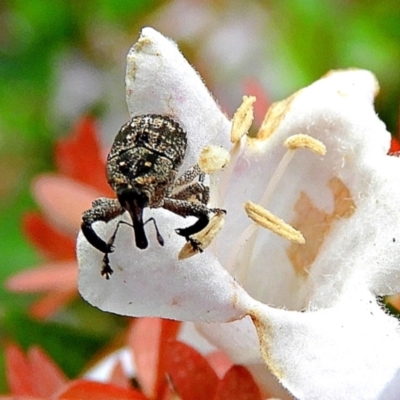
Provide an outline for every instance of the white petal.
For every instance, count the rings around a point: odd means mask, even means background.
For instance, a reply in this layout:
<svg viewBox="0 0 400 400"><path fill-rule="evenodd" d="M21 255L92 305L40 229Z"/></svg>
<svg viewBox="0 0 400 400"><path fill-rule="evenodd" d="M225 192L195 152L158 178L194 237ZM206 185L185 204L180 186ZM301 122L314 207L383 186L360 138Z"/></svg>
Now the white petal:
<svg viewBox="0 0 400 400"><path fill-rule="evenodd" d="M228 323L196 324L197 328L201 334L205 336L210 342L216 345L219 349L223 350L227 353L234 363L241 364L253 364L262 363L262 358L259 349L257 333L250 317L247 317L239 321L235 321Z"/></svg>
<svg viewBox="0 0 400 400"><path fill-rule="evenodd" d="M78 239L77 251L79 267L79 291L84 299L101 310L129 316L159 316L167 318L192 321L214 322L230 321L244 316L243 303L247 299L247 295L210 252L206 251L187 260L179 261L177 255L185 240L177 236L172 228L180 218L162 210L154 210L153 214L165 239L165 247L160 246L157 242L152 228L146 226L149 238L149 247L145 250L138 250L133 243L133 230L126 225L118 231L114 252L110 256L110 263L115 272L108 280L101 276L102 254L92 247L80 233ZM101 237L108 238L113 234L117 220L106 224L97 222L94 227Z"/></svg>
<svg viewBox="0 0 400 400"><path fill-rule="evenodd" d="M304 313L275 309L260 304L253 307L252 315L260 337L262 354L265 361L284 386L297 398L310 400L317 399L375 399L394 377L400 365L400 338L398 321L384 313L366 289L354 287L353 291L332 308Z"/></svg>
<svg viewBox="0 0 400 400"><path fill-rule="evenodd" d="M196 163L201 150L205 145L213 144L229 148L230 123L220 110L199 76L179 51L176 44L151 28L144 28L138 41L131 49L127 57L126 90L127 103L131 116L151 113L169 115L182 125L188 134L188 148L184 163L183 169Z"/></svg>
<svg viewBox="0 0 400 400"><path fill-rule="evenodd" d="M99 275L103 256L85 241L81 234L78 239L79 290L87 301L103 310L125 315L138 316L159 316L176 319L199 321L226 321L243 317L244 313L239 304L247 295L208 250L188 260L179 261L177 256L185 241L174 232L174 228L183 227L182 218L163 210L145 210L150 215L155 217L165 240L165 247L160 247L154 239L146 251L140 251L133 245L132 230L126 226L120 229L115 244L116 251L110 257L114 273L109 281ZM176 44L151 28L145 28L138 41L128 53L126 78L128 107L132 116L150 113L169 115L179 122L188 133L188 147L182 169L196 163L199 155L204 146L209 144L229 146L230 123L220 110L198 75L179 52ZM95 231L108 239L112 234L117 221L107 224L95 223ZM149 224L145 229L152 230Z"/></svg>
<svg viewBox="0 0 400 400"><path fill-rule="evenodd" d="M400 218L400 160L386 156L391 137L374 111L372 102L377 86L374 76L367 71L352 70L332 73L289 98L275 114L271 111L270 132L263 138L249 141L233 173L226 199L227 214L224 238L218 242L220 260L253 297L267 304L299 310L310 306L311 301L315 307L332 305L340 294L349 276L357 275L359 280L365 282L376 294L391 293L400 289L400 228L397 222ZM251 222L243 216L243 203L247 200L260 202L271 178L286 150L283 145L285 138L298 133L306 134L322 141L327 146L327 153L323 158L306 150L298 150L268 202L267 209L304 232L307 245L295 245L260 227L253 247L250 240L241 240L239 235ZM296 211L297 203L303 207L301 211ZM301 226L295 226L300 216ZM300 254L298 261L293 259Z"/></svg>
<svg viewBox="0 0 400 400"><path fill-rule="evenodd" d="M377 398L379 400L398 400L400 397L400 368L399 368L396 373L391 380L385 387L382 391Z"/></svg>
<svg viewBox="0 0 400 400"><path fill-rule="evenodd" d="M182 323L178 334L177 339L189 345L198 351L202 354L207 354L219 350L215 346L208 341L197 328L195 324L191 322ZM215 325L213 324L204 324L207 325Z"/></svg>
<svg viewBox="0 0 400 400"><path fill-rule="evenodd" d="M196 326L199 332L206 337L209 341L227 354L233 363L246 366L252 374L259 386L269 395L283 400L292 399L292 396L287 392L270 371L263 361L261 356L257 332L249 316L241 320L228 323L197 323Z"/></svg>
<svg viewBox="0 0 400 400"><path fill-rule="evenodd" d="M114 352L107 356L94 366L87 371L84 376L86 379L102 382L108 382L115 367L118 362L122 363L122 365L124 372L127 377L131 377L135 376L136 368L133 358L129 350L124 348Z"/></svg>

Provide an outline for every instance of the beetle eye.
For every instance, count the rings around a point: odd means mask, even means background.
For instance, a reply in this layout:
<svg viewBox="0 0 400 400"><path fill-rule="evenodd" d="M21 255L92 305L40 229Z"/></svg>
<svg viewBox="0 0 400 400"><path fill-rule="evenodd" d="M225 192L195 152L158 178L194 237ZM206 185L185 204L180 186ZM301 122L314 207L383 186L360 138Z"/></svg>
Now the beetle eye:
<svg viewBox="0 0 400 400"><path fill-rule="evenodd" d="M130 171L131 166L125 161L121 161L120 163L119 161L119 167L121 172L125 174Z"/></svg>
<svg viewBox="0 0 400 400"><path fill-rule="evenodd" d="M148 154L146 158L142 159L139 160L136 165L136 171L137 175L143 175L150 172L153 168L156 160L157 159L157 155L153 154Z"/></svg>

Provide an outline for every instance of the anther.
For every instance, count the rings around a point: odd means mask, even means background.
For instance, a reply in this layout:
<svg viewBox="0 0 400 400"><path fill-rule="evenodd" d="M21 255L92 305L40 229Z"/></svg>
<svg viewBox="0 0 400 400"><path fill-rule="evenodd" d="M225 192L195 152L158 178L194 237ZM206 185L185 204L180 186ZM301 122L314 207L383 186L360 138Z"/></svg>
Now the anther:
<svg viewBox="0 0 400 400"><path fill-rule="evenodd" d="M244 204L244 208L249 218L250 218L257 224L263 227L292 242L299 244L305 244L305 239L301 232L293 228L293 227L271 213L267 210L261 206L249 201Z"/></svg>
<svg viewBox="0 0 400 400"><path fill-rule="evenodd" d="M221 147L213 145L209 145L204 148L203 149L200 154L198 164L202 172L206 174L211 174L222 169L229 163L230 159L230 155L228 151Z"/></svg>
<svg viewBox="0 0 400 400"><path fill-rule="evenodd" d="M297 134L289 137L285 140L284 144L288 149L293 150L299 149L301 148L305 148L317 154L322 155L326 155L326 146L320 141L308 135L304 134Z"/></svg>
<svg viewBox="0 0 400 400"><path fill-rule="evenodd" d="M239 107L235 113L232 120L231 137L231 142L235 144L239 142L242 137L247 133L251 126L253 121L254 116L253 111L253 104L256 100L256 97L252 96L243 96L242 104Z"/></svg>
<svg viewBox="0 0 400 400"><path fill-rule="evenodd" d="M210 188L213 193L212 198L214 197L219 198L222 203L226 195L227 189L237 162L244 149L245 143L245 136L248 132L252 124L254 116L253 109L253 104L256 100L256 97L252 96L243 96L242 103L236 111L232 119L231 136L231 141L233 145L229 152L229 162L222 175L216 178L216 183L213 185L213 175L210 176L211 183ZM218 190L215 189L218 184Z"/></svg>

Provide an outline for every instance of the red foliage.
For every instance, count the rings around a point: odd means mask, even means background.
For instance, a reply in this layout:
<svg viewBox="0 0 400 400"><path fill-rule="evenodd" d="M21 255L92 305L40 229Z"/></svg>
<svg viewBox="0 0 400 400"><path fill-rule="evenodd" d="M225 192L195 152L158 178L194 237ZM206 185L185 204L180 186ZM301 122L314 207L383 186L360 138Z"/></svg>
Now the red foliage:
<svg viewBox="0 0 400 400"><path fill-rule="evenodd" d="M58 141L55 150L55 158L59 173L91 186L108 195L112 195L112 191L108 185L105 176L105 160L102 155L102 150L98 138L95 122L93 118L87 116L78 121L70 135Z"/></svg>
<svg viewBox="0 0 400 400"><path fill-rule="evenodd" d="M398 138L392 137L391 142L391 148L390 146L389 154L392 153L396 153L400 152L400 142Z"/></svg>
<svg viewBox="0 0 400 400"><path fill-rule="evenodd" d="M233 366L226 357L213 357L213 364L204 356L188 345L175 339L181 323L157 318L142 318L136 321L129 335L129 341L137 370L137 378L143 391L152 400L163 400L177 397L182 400L220 400L224 399L237 400L261 400L260 391L249 372L243 366ZM221 380L218 376L217 371L228 370Z"/></svg>
<svg viewBox="0 0 400 400"><path fill-rule="evenodd" d="M40 398L44 398L49 397L63 387L66 383L67 379L58 367L41 349L34 347L28 353L25 357L21 349L14 345L9 345L6 349L6 364L7 380L10 388L13 395L18 396L30 396Z"/></svg>
<svg viewBox="0 0 400 400"><path fill-rule="evenodd" d="M137 369L137 377L142 387L145 394L151 398L156 399L161 398L166 390L166 377L165 354L169 341L175 338L180 327L180 322L156 318L142 318L136 321L129 335L129 344L132 351Z"/></svg>
<svg viewBox="0 0 400 400"><path fill-rule="evenodd" d="M70 135L58 141L55 147L55 157L58 170L51 180L47 175L40 176L36 183L41 182L39 191L37 183L33 192L41 206L45 207L43 214L35 212L28 212L23 218L22 227L26 237L47 259L45 264L27 271L21 272L10 278L6 283L9 290L21 292L45 292L44 296L33 304L30 311L35 318L44 318L49 317L72 300L77 297L77 287L76 283L77 267L75 260L75 249L76 233L79 228L81 210L76 208L77 204L82 207L81 196L87 196L84 188L107 195L112 195L112 189L108 186L105 174L105 161L96 130L95 120L90 117L85 117L77 122ZM82 193L77 191L65 192L65 186L59 193L61 183L65 180L70 186L75 182ZM57 221L62 220L65 224L55 225L50 218L54 218L55 211L59 213ZM75 212L66 212L65 203ZM56 201L59 196L64 201ZM60 287L60 281L65 285Z"/></svg>
<svg viewBox="0 0 400 400"><path fill-rule="evenodd" d="M138 391L131 389L126 389L113 384L96 382L84 380L78 380L71 382L67 389L57 396L57 400L86 400L90 399L101 400L146 400L146 397Z"/></svg>
<svg viewBox="0 0 400 400"><path fill-rule="evenodd" d="M168 344L164 357L165 357L166 371L170 379L174 389L182 400L209 400L214 398L219 380L216 374L209 364L204 356L189 346L181 342L171 340Z"/></svg>
<svg viewBox="0 0 400 400"><path fill-rule="evenodd" d="M75 258L75 241L72 237L57 230L48 222L45 219L42 215L36 212L29 212L24 215L22 223L23 232L30 242L49 258L53 259L66 260Z"/></svg>
<svg viewBox="0 0 400 400"><path fill-rule="evenodd" d="M84 400L88 399L105 400L169 400L178 398L182 400L262 400L261 394L250 373L243 366L231 366L221 380L203 355L188 345L176 340L180 324L179 322L154 318L142 318L135 322L128 336L135 362L136 374L141 390L133 389L120 363L116 364L108 382L103 383L80 379L69 381L54 362L40 348L33 348L25 355L16 345L9 345L6 350L6 360L7 378L12 396L0 397L2 399L36 400L40 399L57 400ZM224 360L224 369L228 363Z"/></svg>
<svg viewBox="0 0 400 400"><path fill-rule="evenodd" d="M236 365L231 367L224 377L219 383L214 400L224 400L228 399L243 400L263 400L260 390L254 381L253 378L247 369L238 365Z"/></svg>

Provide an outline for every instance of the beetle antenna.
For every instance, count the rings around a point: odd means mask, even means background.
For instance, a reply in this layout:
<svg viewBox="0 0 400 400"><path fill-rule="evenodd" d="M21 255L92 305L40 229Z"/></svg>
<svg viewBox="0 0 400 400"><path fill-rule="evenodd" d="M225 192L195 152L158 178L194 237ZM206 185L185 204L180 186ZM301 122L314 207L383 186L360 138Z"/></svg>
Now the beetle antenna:
<svg viewBox="0 0 400 400"><path fill-rule="evenodd" d="M155 224L154 225L156 231L156 235L158 243L162 246L164 246L164 240L162 236L161 235L155 220L153 217L151 217L143 223L143 227L144 226L149 222L151 221ZM117 232L119 228L120 224L124 224L129 226L132 228L134 228L133 224L131 224L128 222L121 220L120 219L112 237L112 243L113 243Z"/></svg>
<svg viewBox="0 0 400 400"><path fill-rule="evenodd" d="M143 225L145 225L149 222L151 221L155 224L154 225L156 232L157 239L158 243L162 246L164 245L164 240L160 233L155 220L153 217L152 217L145 221Z"/></svg>

